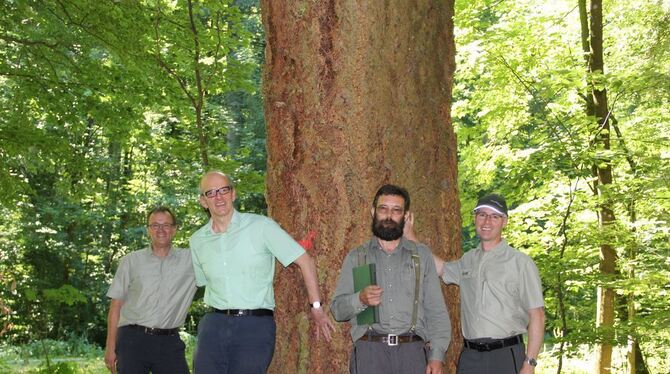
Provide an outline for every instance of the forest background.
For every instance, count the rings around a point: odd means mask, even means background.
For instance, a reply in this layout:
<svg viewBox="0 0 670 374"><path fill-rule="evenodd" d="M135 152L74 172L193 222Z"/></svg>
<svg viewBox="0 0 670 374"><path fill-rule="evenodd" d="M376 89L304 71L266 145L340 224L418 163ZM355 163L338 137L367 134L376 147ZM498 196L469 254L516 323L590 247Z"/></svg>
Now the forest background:
<svg viewBox="0 0 670 374"><path fill-rule="evenodd" d="M120 256L147 245L144 216L151 207L161 203L175 207L181 223L175 244L186 247L189 235L207 219L197 203L197 181L204 169L221 169L233 174L238 190L238 210L266 214L266 130L261 83L266 41L258 2L249 0L206 2L176 1L57 1L3 1L0 7L0 325L0 371L77 372L80 364L52 359L58 356L98 358L105 339L108 301L105 294ZM456 71L454 77L452 115L458 150L458 195L461 205L463 252L476 245L470 210L479 196L493 190L506 196L511 209L506 236L513 245L534 258L543 278L547 317L546 351L542 357L553 364L541 372L592 372L593 368L567 364L573 356L586 360L603 345L615 346L614 372L670 373L670 231L666 217L670 216L670 1L604 1L602 13L604 71L590 72L585 61L582 10L586 1L460 1L455 2ZM590 85L607 91L609 129L593 128L584 96ZM599 290L613 290L614 300L611 324L599 320ZM185 330L193 335L205 305L194 302ZM603 273L603 244L612 248L614 272ZM611 167L611 184L599 184L592 168ZM601 223L603 204L609 208L614 220L604 227ZM598 146L604 131L611 141L608 147ZM418 216L418 231L431 218ZM25 364L38 358L36 368Z"/></svg>

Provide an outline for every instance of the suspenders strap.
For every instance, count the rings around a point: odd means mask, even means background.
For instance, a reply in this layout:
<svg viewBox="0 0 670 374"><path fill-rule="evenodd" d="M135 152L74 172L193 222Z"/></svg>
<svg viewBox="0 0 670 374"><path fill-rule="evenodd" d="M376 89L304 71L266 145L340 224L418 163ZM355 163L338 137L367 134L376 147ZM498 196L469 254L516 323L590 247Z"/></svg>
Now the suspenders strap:
<svg viewBox="0 0 670 374"><path fill-rule="evenodd" d="M420 293L421 275L420 259L417 248L416 243L408 240L411 252L411 258L413 263L415 276L415 285L414 292L413 309L410 332L414 333L418 316L419 297ZM358 258L358 266L366 265L367 261L367 253L368 249L372 244L371 240L367 249L363 244L356 249Z"/></svg>

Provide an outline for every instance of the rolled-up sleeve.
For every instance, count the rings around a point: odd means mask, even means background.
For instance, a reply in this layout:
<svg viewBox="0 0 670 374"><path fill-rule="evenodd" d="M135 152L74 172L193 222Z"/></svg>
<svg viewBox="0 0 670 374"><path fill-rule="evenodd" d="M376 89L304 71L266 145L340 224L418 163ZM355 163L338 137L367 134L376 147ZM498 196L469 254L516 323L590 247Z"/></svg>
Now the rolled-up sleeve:
<svg viewBox="0 0 670 374"><path fill-rule="evenodd" d="M453 284L460 285L461 277L461 261L459 260L453 261L445 262L443 266L443 270L441 278L445 284Z"/></svg>

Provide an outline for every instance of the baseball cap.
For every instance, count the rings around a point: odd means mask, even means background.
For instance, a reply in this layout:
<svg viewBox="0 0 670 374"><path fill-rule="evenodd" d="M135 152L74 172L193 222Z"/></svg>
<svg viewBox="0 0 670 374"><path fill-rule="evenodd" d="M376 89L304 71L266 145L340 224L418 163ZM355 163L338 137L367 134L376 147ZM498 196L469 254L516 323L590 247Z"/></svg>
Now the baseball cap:
<svg viewBox="0 0 670 374"><path fill-rule="evenodd" d="M480 198L477 203L476 207L474 208L473 212L477 212L478 209L486 207L491 209L500 214L507 216L508 211L505 199L501 196L496 194L490 194Z"/></svg>

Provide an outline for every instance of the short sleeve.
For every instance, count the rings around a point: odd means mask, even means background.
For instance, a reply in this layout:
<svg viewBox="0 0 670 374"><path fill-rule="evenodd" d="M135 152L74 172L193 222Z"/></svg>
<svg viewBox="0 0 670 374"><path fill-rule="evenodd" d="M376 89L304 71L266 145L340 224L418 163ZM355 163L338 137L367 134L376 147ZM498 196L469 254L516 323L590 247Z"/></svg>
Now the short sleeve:
<svg viewBox="0 0 670 374"><path fill-rule="evenodd" d="M447 284L455 284L459 285L461 278L461 260L445 262L443 266L443 272L441 276L442 280Z"/></svg>
<svg viewBox="0 0 670 374"><path fill-rule="evenodd" d="M267 217L263 225L263 240L266 247L279 262L285 267L291 264L302 255L305 251L294 239L273 220Z"/></svg>
<svg viewBox="0 0 670 374"><path fill-rule="evenodd" d="M538 270L534 262L528 256L527 259L521 268L520 281L520 294L521 301L525 309L528 310L544 306L544 302L543 297L541 281Z"/></svg>
<svg viewBox="0 0 670 374"><path fill-rule="evenodd" d="M129 260L127 256L121 259L120 263L115 275L106 295L110 298L114 299L125 300L127 293L129 285L130 275L130 269Z"/></svg>
<svg viewBox="0 0 670 374"><path fill-rule="evenodd" d="M196 254L196 252L190 249L194 274L195 274L196 286L200 287L205 286L207 282L206 277L201 264ZM191 243L191 248L193 247Z"/></svg>

